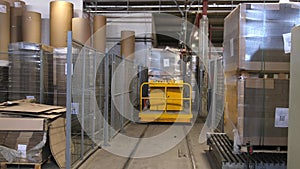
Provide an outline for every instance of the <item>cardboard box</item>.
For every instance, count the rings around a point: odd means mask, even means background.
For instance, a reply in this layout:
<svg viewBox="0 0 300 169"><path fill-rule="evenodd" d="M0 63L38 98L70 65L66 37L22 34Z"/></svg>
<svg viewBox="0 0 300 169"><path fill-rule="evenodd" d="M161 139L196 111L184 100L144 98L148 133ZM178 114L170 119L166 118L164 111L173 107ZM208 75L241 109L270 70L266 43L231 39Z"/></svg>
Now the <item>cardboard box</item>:
<svg viewBox="0 0 300 169"><path fill-rule="evenodd" d="M0 118L0 131L43 131L45 128L45 119L42 118L38 119L40 118Z"/></svg>
<svg viewBox="0 0 300 169"><path fill-rule="evenodd" d="M223 54L225 71L227 72L240 70L253 71L285 72L289 72L290 53L285 53L289 48L289 43L288 42L285 48L285 42L283 36L288 33L290 33L292 28L300 23L299 17L300 11L298 6L291 4L275 3L277 4L267 3L263 3L259 4L241 4L226 17L224 23L224 50Z"/></svg>
<svg viewBox="0 0 300 169"><path fill-rule="evenodd" d="M275 116L276 108L288 108L289 102L289 79L260 78L256 77L239 77L236 75L232 75L233 77L227 74L226 78L227 80L225 95L226 104L225 113L225 128L227 128L227 132L232 132L233 127L238 130L241 144L245 144L249 141L252 145L265 146L287 146L287 138L288 130L287 128L275 127ZM235 78L237 80L231 80Z"/></svg>

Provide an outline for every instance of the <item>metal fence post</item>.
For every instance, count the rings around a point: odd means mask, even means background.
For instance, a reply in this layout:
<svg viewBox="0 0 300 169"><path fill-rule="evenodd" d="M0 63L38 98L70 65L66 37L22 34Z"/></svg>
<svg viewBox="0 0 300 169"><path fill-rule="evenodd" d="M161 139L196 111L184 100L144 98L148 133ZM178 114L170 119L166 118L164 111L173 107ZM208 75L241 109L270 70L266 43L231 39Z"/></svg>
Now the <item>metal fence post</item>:
<svg viewBox="0 0 300 169"><path fill-rule="evenodd" d="M68 45L67 50L67 90L66 92L67 96L66 108L67 106L66 119L66 152L65 156L66 160L66 169L71 169L71 87L72 67L72 32L70 31L68 31L68 37L67 41Z"/></svg>
<svg viewBox="0 0 300 169"><path fill-rule="evenodd" d="M113 137L115 126L114 128L115 124L115 112L113 106L114 106L113 97L114 97L113 92L112 93L110 89L111 94L110 97L111 95L110 99L111 107L110 105L111 119L111 126L109 136L111 141L112 135ZM110 63L111 67L111 71L110 69L111 75L111 80L114 75L114 67L115 69L114 61L114 57L112 56L110 57L109 58ZM110 85L112 90L113 87L111 87L115 84L112 84L112 79Z"/></svg>
<svg viewBox="0 0 300 169"><path fill-rule="evenodd" d="M123 116L121 112L119 113L121 114L120 121L121 123L120 128L121 126L120 131L122 133L126 132L124 130L124 117L126 112L125 107L125 91L126 77L125 79L126 75L126 67L125 63L126 61L124 56L123 55L121 60L122 70L122 78L124 78L119 80L122 82L123 82L122 89L121 94L122 92L122 110L120 111L123 111Z"/></svg>
<svg viewBox="0 0 300 169"><path fill-rule="evenodd" d="M104 108L104 142L103 146L109 146L108 141L108 115L109 111L108 113L109 108L108 110L109 102L109 89L108 91L109 85L109 59L107 54L105 54L105 63L104 68L105 66L105 70L104 73L105 71L104 77L105 75L104 81L105 85L104 89L105 87L105 96L104 103L105 101Z"/></svg>
<svg viewBox="0 0 300 169"><path fill-rule="evenodd" d="M43 99L44 93L44 77L43 79L44 75L44 60L43 56L44 57L43 53L43 49L41 49L39 53L40 53L40 87L39 85L40 91L40 96L39 94L40 99L39 101L41 104L44 103L44 97Z"/></svg>
<svg viewBox="0 0 300 169"><path fill-rule="evenodd" d="M93 84L93 90L92 92L94 96L93 99L93 111L92 109L93 113L92 128L92 140L95 141L95 128L96 112L96 99L97 101L96 96L96 76L97 72L96 65L96 53L97 52L93 53L93 76L92 76L93 78L92 79L94 83Z"/></svg>
<svg viewBox="0 0 300 169"><path fill-rule="evenodd" d="M85 67L85 48L82 48L81 52L82 58L81 56L82 60L82 79L81 94L82 96L81 105L82 103L81 108L82 115L81 120L81 127L82 125L81 132L81 148L80 153L81 151L80 156L82 160L84 153L84 138L85 122L85 79L86 81L85 76L85 72L86 74Z"/></svg>

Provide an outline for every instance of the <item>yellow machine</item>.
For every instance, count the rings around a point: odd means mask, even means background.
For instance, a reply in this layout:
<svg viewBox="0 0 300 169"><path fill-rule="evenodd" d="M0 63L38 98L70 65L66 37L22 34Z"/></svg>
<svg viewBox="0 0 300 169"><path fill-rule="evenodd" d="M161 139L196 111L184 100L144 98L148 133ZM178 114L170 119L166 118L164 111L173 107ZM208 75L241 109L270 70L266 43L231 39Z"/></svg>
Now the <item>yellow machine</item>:
<svg viewBox="0 0 300 169"><path fill-rule="evenodd" d="M192 117L193 117L191 109L191 101L192 103L191 93L192 93L190 84L182 82L182 80L178 81L170 80L172 81L152 81L143 83L140 88L140 110L139 117L141 122L180 122L187 123L191 122ZM144 86L148 85L150 93L148 97L142 97L142 91ZM188 97L184 97L184 89L188 89L187 93Z"/></svg>

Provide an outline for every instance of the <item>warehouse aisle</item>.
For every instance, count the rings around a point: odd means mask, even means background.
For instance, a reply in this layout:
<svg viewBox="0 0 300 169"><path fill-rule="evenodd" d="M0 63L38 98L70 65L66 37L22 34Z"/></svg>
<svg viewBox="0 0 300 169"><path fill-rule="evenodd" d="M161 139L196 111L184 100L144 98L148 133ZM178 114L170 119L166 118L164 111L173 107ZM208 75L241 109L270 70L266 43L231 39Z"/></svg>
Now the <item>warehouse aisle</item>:
<svg viewBox="0 0 300 169"><path fill-rule="evenodd" d="M187 140L185 137L181 138L191 125L174 124L176 125L168 124L161 124L157 123L151 124L129 124L126 128L126 134L128 137L143 138L149 138L158 137L163 134L173 127L176 129L176 133L172 133L172 137L165 137L165 141L160 137L158 143L152 143L146 144L147 140L141 139L137 139L137 141L127 142L118 135L113 140L108 147L99 150L92 155L79 169L111 168L109 169L184 169L191 169L195 168L200 169L209 169L211 168L205 153L208 148L207 144L199 144L198 141L199 133L203 125L203 123L200 119L192 128L188 135ZM152 156L148 154L155 154L157 149L165 149L165 143L172 145L176 140L180 142L166 152ZM127 153L128 156L134 157L138 156L138 158L130 158L119 156ZM122 147L127 147L132 150L130 152L126 152ZM113 151L117 152L115 154L111 153ZM118 140L122 140L124 142L119 142ZM143 157L149 155L150 157ZM120 151L115 151L117 149ZM120 155L115 155L117 153Z"/></svg>

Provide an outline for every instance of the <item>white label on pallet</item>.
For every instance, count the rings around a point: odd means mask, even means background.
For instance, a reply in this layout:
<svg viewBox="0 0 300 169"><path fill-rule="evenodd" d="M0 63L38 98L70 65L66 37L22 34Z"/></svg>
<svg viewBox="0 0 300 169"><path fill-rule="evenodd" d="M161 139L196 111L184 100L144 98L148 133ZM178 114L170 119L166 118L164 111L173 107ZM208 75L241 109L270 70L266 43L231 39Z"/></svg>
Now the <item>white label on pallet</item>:
<svg viewBox="0 0 300 169"><path fill-rule="evenodd" d="M19 153L21 158L26 158L26 153L27 145L22 144L18 144L18 150L17 150Z"/></svg>
<svg viewBox="0 0 300 169"><path fill-rule="evenodd" d="M35 99L35 97L33 96L26 96L26 99Z"/></svg>
<svg viewBox="0 0 300 169"><path fill-rule="evenodd" d="M275 113L275 127L285 128L288 127L288 118L289 118L288 116L289 108L281 108L277 107Z"/></svg>
<svg viewBox="0 0 300 169"><path fill-rule="evenodd" d="M14 7L19 8L23 7L22 6L21 2L14 2Z"/></svg>
<svg viewBox="0 0 300 169"><path fill-rule="evenodd" d="M285 33L287 34L283 34L284 48L284 50L286 54L291 52L291 33Z"/></svg>
<svg viewBox="0 0 300 169"><path fill-rule="evenodd" d="M0 13L7 13L7 9L6 5L0 5Z"/></svg>
<svg viewBox="0 0 300 169"><path fill-rule="evenodd" d="M67 63L65 63L65 75L67 75ZM71 70L71 75L73 75L73 65L72 63Z"/></svg>
<svg viewBox="0 0 300 169"><path fill-rule="evenodd" d="M71 103L71 107L72 111L71 109L71 114L78 114L79 112L79 103Z"/></svg>
<svg viewBox="0 0 300 169"><path fill-rule="evenodd" d="M170 66L169 61L169 59L163 59L164 65L164 67L169 67Z"/></svg>
<svg viewBox="0 0 300 169"><path fill-rule="evenodd" d="M9 61L5 60L0 60L0 66L3 66L4 67L9 65Z"/></svg>

